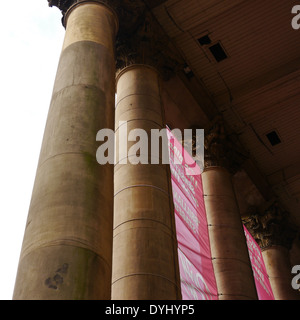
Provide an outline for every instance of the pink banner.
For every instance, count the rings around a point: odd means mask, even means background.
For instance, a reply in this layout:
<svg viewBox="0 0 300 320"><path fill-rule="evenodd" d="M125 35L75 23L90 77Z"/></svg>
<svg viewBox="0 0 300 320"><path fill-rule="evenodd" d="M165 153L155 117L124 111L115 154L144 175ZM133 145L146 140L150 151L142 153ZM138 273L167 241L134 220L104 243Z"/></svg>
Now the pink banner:
<svg viewBox="0 0 300 320"><path fill-rule="evenodd" d="M182 300L218 300L217 288L212 263L210 248L210 244L203 195L202 181L199 168L192 158L182 147L175 137L168 131L170 154L170 164L172 180L173 198L174 202L178 247L179 262L182 293Z"/></svg>
<svg viewBox="0 0 300 320"><path fill-rule="evenodd" d="M254 277L258 296L259 300L274 300L273 294L267 273L265 266L260 248L249 232L244 225L244 230L247 242L248 249Z"/></svg>

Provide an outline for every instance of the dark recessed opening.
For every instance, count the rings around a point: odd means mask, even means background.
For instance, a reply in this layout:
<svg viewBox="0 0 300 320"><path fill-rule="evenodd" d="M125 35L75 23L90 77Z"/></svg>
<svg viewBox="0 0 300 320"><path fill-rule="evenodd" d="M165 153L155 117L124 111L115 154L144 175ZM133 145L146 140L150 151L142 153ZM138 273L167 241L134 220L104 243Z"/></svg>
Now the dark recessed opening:
<svg viewBox="0 0 300 320"><path fill-rule="evenodd" d="M210 46L209 49L213 55L217 62L219 62L225 60L227 57L227 55L222 47L220 43L217 43L217 44Z"/></svg>
<svg viewBox="0 0 300 320"><path fill-rule="evenodd" d="M212 41L211 40L209 36L207 35L204 36L198 39L198 43L199 42L201 46L211 44Z"/></svg>
<svg viewBox="0 0 300 320"><path fill-rule="evenodd" d="M281 141L276 131L273 131L267 134L266 135L268 139L272 146L274 146L281 143Z"/></svg>

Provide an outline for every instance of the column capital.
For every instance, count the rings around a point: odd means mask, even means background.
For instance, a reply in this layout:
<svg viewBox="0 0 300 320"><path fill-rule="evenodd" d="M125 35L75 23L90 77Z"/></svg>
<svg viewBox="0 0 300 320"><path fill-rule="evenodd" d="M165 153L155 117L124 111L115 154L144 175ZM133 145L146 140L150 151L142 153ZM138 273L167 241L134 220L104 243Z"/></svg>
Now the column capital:
<svg viewBox="0 0 300 320"><path fill-rule="evenodd" d="M135 64L145 64L156 68L164 80L167 80L176 73L179 68L183 69L184 62L180 55L177 53L176 49L171 47L172 45L168 37L148 8L144 5L139 7L142 13L136 21L135 25L132 25L131 21L127 19L127 24L125 23L123 28L120 27L116 42L116 51L117 55L116 60L116 66L119 71L126 67Z"/></svg>
<svg viewBox="0 0 300 320"><path fill-rule="evenodd" d="M248 217L242 219L245 226L250 233L263 251L273 246L281 246L290 249L295 238L297 233L295 229L290 225L289 220L289 212L284 209L277 201L274 201L269 204L261 211L256 208L252 208L252 212L249 213Z"/></svg>
<svg viewBox="0 0 300 320"><path fill-rule="evenodd" d="M105 5L110 8L115 12L118 17L119 22L120 26L120 29L127 29L129 24L134 29L138 23L139 25L141 18L142 14L145 9L145 5L143 1L139 0L129 1L131 0L47 0L50 7L55 6L62 12L63 18L62 17L63 24L65 27L64 19L68 11L72 6L79 5L85 3L99 3Z"/></svg>
<svg viewBox="0 0 300 320"><path fill-rule="evenodd" d="M49 5L49 7L55 6L59 8L64 16L66 13L73 5L82 3L87 2L96 2L104 4L111 7L112 8L116 9L120 4L120 0L47 0Z"/></svg>
<svg viewBox="0 0 300 320"><path fill-rule="evenodd" d="M218 167L222 167L227 169L230 173L234 173L238 171L243 162L248 158L248 154L240 143L235 133L231 132L227 126L222 118L218 115L209 128L205 130L204 149L204 168Z"/></svg>
<svg viewBox="0 0 300 320"><path fill-rule="evenodd" d="M117 21L116 20L117 26L117 30L118 28L118 18L119 14L118 13L120 5L120 0L48 0L49 7L55 6L60 9L61 12L63 16L62 19L62 23L65 28L66 26L66 21L69 10L70 10L74 7L85 3L97 3L102 4L110 8L115 14Z"/></svg>
<svg viewBox="0 0 300 320"><path fill-rule="evenodd" d="M48 3L49 7L55 6L59 8L63 14L66 13L66 12L73 4L77 2L76 0L48 0Z"/></svg>

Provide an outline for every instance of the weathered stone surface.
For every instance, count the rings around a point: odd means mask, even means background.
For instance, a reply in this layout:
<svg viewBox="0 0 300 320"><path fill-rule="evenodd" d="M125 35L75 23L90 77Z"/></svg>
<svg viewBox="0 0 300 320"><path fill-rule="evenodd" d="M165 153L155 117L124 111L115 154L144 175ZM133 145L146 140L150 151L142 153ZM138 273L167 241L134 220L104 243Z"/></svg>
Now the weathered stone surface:
<svg viewBox="0 0 300 320"><path fill-rule="evenodd" d="M139 300L144 299L148 300L159 299L167 300L172 299L176 300L181 298L174 211L171 190L170 170L168 165L158 164L134 164L116 164L114 175L114 240L112 286L112 299L120 299L124 300L133 299ZM116 111L116 118L120 120L125 113L128 124L128 129L144 129L148 131L152 128L158 129L162 126L156 122L163 123L163 114L161 106L159 76L154 68L144 65L132 65L122 70L117 79L117 89L118 101ZM119 136L116 136L116 145L119 146ZM118 121L115 130L120 130Z"/></svg>
<svg viewBox="0 0 300 320"><path fill-rule="evenodd" d="M110 299L111 283L113 216L113 165L98 165L96 158L97 145L96 136L98 131L103 128L114 128L115 65L113 47L115 32L115 18L109 9L91 2L77 8L70 13L64 44L57 73L40 155L21 253L13 298L22 300L33 299L49 300L56 299L63 300L86 299ZM100 21L104 32L95 21Z"/></svg>

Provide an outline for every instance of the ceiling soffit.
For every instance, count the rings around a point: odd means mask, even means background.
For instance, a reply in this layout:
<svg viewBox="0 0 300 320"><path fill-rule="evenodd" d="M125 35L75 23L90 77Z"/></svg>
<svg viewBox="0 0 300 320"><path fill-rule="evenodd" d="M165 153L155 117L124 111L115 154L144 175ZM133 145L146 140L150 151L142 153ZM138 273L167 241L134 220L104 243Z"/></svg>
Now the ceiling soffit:
<svg viewBox="0 0 300 320"><path fill-rule="evenodd" d="M298 1L287 2L278 0L253 1L237 0L228 1L214 0L209 1L187 0L168 0L157 6L152 10L158 21L182 55L195 76L193 80L185 80L187 86L193 81L197 81L220 113L224 116L225 120L238 135L245 148L249 151L254 162L251 166L256 166L261 173L265 184L270 185L274 194L280 198L300 225L300 177L299 172L300 144L297 139L300 134L300 43L299 39L300 31L295 31L291 25L291 9ZM219 43L228 57L222 61L217 62L211 52L209 47ZM267 138L267 134L274 131L279 135L281 143L273 146ZM208 36L210 43L199 44L198 38ZM194 96L198 95L194 85ZM201 106L201 98L197 100Z"/></svg>

